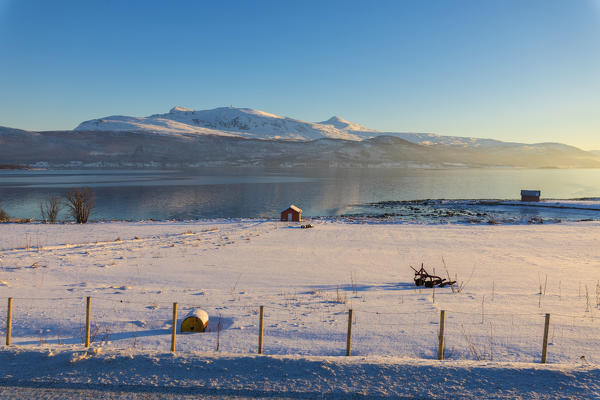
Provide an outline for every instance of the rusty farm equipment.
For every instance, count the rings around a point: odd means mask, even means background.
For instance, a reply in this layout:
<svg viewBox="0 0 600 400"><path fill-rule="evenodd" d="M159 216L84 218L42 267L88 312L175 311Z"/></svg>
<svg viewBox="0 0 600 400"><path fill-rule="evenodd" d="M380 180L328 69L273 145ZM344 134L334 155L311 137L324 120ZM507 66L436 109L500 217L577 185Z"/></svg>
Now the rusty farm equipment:
<svg viewBox="0 0 600 400"><path fill-rule="evenodd" d="M410 266L415 272L414 281L416 286L424 286L428 288L432 288L435 286L442 287L455 285L456 281L450 281L435 275L430 274L424 269L424 265L422 264L420 269L418 270Z"/></svg>

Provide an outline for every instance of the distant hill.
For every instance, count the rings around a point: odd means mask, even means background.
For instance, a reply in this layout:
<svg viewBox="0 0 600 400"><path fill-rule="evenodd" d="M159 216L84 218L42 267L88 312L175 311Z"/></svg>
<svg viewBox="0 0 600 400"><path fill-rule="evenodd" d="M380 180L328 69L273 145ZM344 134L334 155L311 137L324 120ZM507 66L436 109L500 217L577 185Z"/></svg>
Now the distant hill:
<svg viewBox="0 0 600 400"><path fill-rule="evenodd" d="M226 107L211 110L197 111L176 107L168 113L142 117L113 116L83 122L74 131L46 131L36 132L0 127L0 164L27 165L34 167L78 168L87 167L121 168L227 166L304 167L328 168L333 167L409 167L425 168L480 167L565 168L600 168L600 154L557 143L522 144L486 139L444 136L426 133L379 132L337 117L320 122L307 122L251 109Z"/></svg>

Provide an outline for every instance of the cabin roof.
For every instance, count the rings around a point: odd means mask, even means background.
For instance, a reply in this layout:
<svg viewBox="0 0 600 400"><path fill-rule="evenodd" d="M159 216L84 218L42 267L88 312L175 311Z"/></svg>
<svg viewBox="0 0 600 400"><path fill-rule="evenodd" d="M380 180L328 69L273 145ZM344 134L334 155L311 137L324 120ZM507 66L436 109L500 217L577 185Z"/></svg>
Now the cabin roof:
<svg viewBox="0 0 600 400"><path fill-rule="evenodd" d="M296 206L292 204L293 205L291 205L286 209L281 212L284 212L290 209L300 213L301 211L302 213L302 210Z"/></svg>
<svg viewBox="0 0 600 400"><path fill-rule="evenodd" d="M521 190L521 195L524 196L540 196L541 191L539 190Z"/></svg>

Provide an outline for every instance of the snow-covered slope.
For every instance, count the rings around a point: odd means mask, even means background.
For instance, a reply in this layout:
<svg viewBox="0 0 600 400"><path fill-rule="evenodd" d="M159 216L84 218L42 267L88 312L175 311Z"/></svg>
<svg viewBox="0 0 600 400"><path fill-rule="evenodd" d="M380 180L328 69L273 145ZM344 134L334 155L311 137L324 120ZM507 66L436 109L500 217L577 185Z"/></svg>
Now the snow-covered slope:
<svg viewBox="0 0 600 400"><path fill-rule="evenodd" d="M514 145L517 143L503 142L498 140L467 137L445 136L432 133L392 132L384 132L383 134L398 137L411 142L426 145L432 145L439 144L466 147L481 147L504 146L509 146Z"/></svg>
<svg viewBox="0 0 600 400"><path fill-rule="evenodd" d="M83 122L74 130L85 131L144 131L158 133L183 133L206 134L262 139L310 140L325 138L352 140L360 140L368 137L372 137L374 132L358 125L346 122L340 119L332 119L323 123L315 123L298 120L248 108L223 107L210 110L204 110L196 111L181 107L175 107L167 114L157 114L146 117L112 116ZM355 133L354 128L361 128Z"/></svg>
<svg viewBox="0 0 600 400"><path fill-rule="evenodd" d="M222 107L209 110L194 110L177 106L165 114L156 114L146 117L137 117L117 115L86 121L80 124L75 131L109 131L113 132L124 131L171 135L178 134L212 135L238 137L253 139L267 139L305 141L325 138L358 141L383 135L397 137L410 142L427 146L434 145L444 145L471 148L482 148L523 146L522 143L505 142L497 140L468 137L444 136L432 133L392 132L380 132L335 116L323 122L308 122L248 108Z"/></svg>

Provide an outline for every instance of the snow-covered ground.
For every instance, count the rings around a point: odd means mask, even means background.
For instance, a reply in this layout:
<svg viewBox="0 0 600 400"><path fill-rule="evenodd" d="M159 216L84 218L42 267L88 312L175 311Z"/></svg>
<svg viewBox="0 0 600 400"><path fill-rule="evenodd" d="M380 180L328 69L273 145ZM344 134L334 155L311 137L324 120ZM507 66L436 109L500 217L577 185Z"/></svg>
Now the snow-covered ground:
<svg viewBox="0 0 600 400"><path fill-rule="evenodd" d="M599 398L600 356L600 222L587 222L547 225L464 226L458 225L353 224L323 220L313 221L314 229L300 229L298 225L264 220L214 220L187 222L111 222L82 225L0 224L0 298L14 297L12 346L0 352L0 381L9 391L34 390L36 385L53 381L53 397L91 381L85 390L146 390L176 396L170 389L194 386L205 395L218 395L210 390L224 389L237 396L277 395L302 398L328 392L333 397L351 393L366 397L379 396L493 398ZM190 310L201 307L210 314L209 333L177 335L177 356L169 356L172 302L179 302L179 324ZM423 263L429 271L458 280L457 288L416 289L412 282L412 269ZM82 345L86 295L92 297L92 351L84 353ZM436 361L439 312L446 309L446 359L443 363ZM551 313L548 368L533 364L540 361L544 314ZM264 357L256 357L259 305L265 305ZM351 359L345 357L348 309L354 312ZM414 383L420 378L430 382L430 389ZM6 315L6 300L1 300L0 315Z"/></svg>
<svg viewBox="0 0 600 400"><path fill-rule="evenodd" d="M83 351L54 351L34 349L0 352L0 398L84 398L163 398L167 399L192 398L292 398L315 399L327 398L378 399L389 398L404 399L597 399L600 392L600 370L596 366L572 364L536 364L460 361L446 362L385 357L331 357L267 356L180 352L175 354L150 352L109 352L97 354Z"/></svg>

